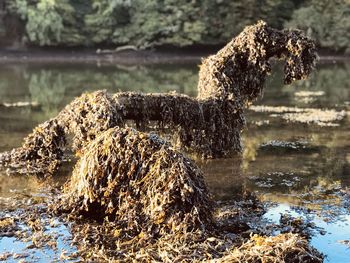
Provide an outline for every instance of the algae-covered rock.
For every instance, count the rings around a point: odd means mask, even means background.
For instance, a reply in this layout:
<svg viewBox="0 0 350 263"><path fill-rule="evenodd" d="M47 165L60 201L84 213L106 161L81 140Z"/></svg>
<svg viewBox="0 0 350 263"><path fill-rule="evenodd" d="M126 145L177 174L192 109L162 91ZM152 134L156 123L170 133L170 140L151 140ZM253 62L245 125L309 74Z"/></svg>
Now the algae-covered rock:
<svg viewBox="0 0 350 263"><path fill-rule="evenodd" d="M275 57L285 61L284 70L284 78L285 84L289 84L293 81L306 78L311 72L315 65L316 59L316 50L314 41L304 36L302 32L297 30L277 30L270 27L263 21L259 21L256 25L247 26L238 36L234 38L224 47L215 54L204 59L200 67L198 89L198 97L202 99L207 98L212 98L229 100L236 103L241 108L255 99L262 93L265 81L267 76L271 71L269 59Z"/></svg>
<svg viewBox="0 0 350 263"><path fill-rule="evenodd" d="M92 93L83 93L80 97L75 99L60 112L56 118L62 123L65 128L66 134L73 134L73 143L72 147L74 151L78 151L87 143L95 139L98 134L109 129L109 128L123 125L123 115L118 105L114 103L111 96L104 91L97 91Z"/></svg>
<svg viewBox="0 0 350 263"><path fill-rule="evenodd" d="M10 171L26 174L42 174L51 171L51 172L55 171L59 163L62 161L66 139L64 129L57 119L52 119L37 126L33 131L33 132L26 137L22 146L13 150L8 152L0 153L0 167L2 166Z"/></svg>
<svg viewBox="0 0 350 263"><path fill-rule="evenodd" d="M112 127L121 127L130 122L138 128L143 130L156 129L162 132L167 132L174 145L189 152L193 152L205 158L228 157L235 153L240 153L242 149L240 134L245 124L244 107L255 99L262 92L265 80L270 71L269 58L274 57L286 60L284 70L286 83L307 77L313 68L316 60L315 46L313 41L302 35L301 31L291 30L280 31L269 27L261 21L255 25L247 27L235 38L216 54L204 60L200 68L197 98L172 93L162 94L149 94L126 92L110 95L102 91L86 94L76 99L62 111L51 121L56 121L65 132L62 136L73 134L73 150L78 153L84 145L95 138L100 133ZM38 167L52 167L47 171L52 173L60 162L61 155L56 160L53 154L47 154L47 158L43 157L36 162ZM14 167L23 160L16 155L10 152L0 156L0 163ZM20 152L30 157L33 150L25 144L14 152ZM33 143L38 139L30 135L25 141ZM33 149L41 152L40 146ZM47 138L54 134L46 133Z"/></svg>
<svg viewBox="0 0 350 263"><path fill-rule="evenodd" d="M116 222L122 234L126 233L130 236L136 236L142 233L157 236L172 232L184 232L196 229L205 229L211 226L211 201L201 171L192 161L176 151L168 144L155 135L142 133L130 128L125 129L113 128L100 134L82 150L82 155L75 168L71 179L65 186L62 200L57 209L67 211L71 214L101 221L105 220Z"/></svg>

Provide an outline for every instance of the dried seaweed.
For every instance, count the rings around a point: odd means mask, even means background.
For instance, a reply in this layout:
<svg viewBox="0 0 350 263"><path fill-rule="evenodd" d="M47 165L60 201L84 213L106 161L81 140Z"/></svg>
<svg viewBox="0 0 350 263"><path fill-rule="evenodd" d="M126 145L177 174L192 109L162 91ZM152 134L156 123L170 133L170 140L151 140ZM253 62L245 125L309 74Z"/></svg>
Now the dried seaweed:
<svg viewBox="0 0 350 263"><path fill-rule="evenodd" d="M66 183L62 194L50 207L51 211L73 221L72 232L79 250L79 255L86 260L109 261L114 260L130 262L136 260L140 262L190 262L216 259L219 263L229 261L238 262L254 262L263 257L274 262L306 262L322 262L322 257L316 250L309 246L306 240L296 235L280 235L276 237L254 237L247 240L253 228L246 223L253 224L264 212L264 207L253 194L244 194L240 200L228 205L216 204L211 200L200 170L192 161L173 149L171 145L154 134L143 133L131 128L111 128L101 133L92 141L84 146L81 151L81 157L75 167L70 181Z"/></svg>
<svg viewBox="0 0 350 263"><path fill-rule="evenodd" d="M64 148L66 141L65 133L63 128L56 119L52 119L37 126L30 135L26 137L22 146L22 147L14 149L8 152L0 153L0 167L3 166L8 169L9 172L14 171L17 173L42 174L48 171L53 172L55 171L58 165L63 159Z"/></svg>
<svg viewBox="0 0 350 263"><path fill-rule="evenodd" d="M323 262L323 255L309 245L306 238L293 234L282 234L277 236L253 235L249 234L256 232L261 234L258 223L253 230L249 225L255 226L254 219L258 221L261 214L261 203L246 195L242 200L227 206L219 205L214 217L214 224L212 228L186 230L178 232L163 233L163 235L155 236L142 231L138 236L128 237L119 227L119 223L104 221L102 224L84 220L76 221L72 224L73 243L78 247L80 257L87 261L109 262L114 260L119 262L205 262L211 260L215 262Z"/></svg>
<svg viewBox="0 0 350 263"><path fill-rule="evenodd" d="M309 246L307 240L302 238L296 234L289 233L287 234L281 234L276 236L266 237L255 235L247 242L238 248L234 248L232 252L227 256L221 259L219 262L265 262L269 263L290 262L323 262L323 256L313 248Z"/></svg>
<svg viewBox="0 0 350 263"><path fill-rule="evenodd" d="M211 211L212 204L201 172L193 162L184 156L154 134L141 133L131 128L126 129L112 128L100 134L82 150L83 154L74 169L72 177L65 187L61 203L58 204L57 210L67 211L72 215L81 215L86 218L93 218L101 222L105 220L118 223L114 231L120 230L119 236L133 237L141 235L154 236L161 236L168 233L175 233L191 231L197 229L204 229L212 224Z"/></svg>
<svg viewBox="0 0 350 263"><path fill-rule="evenodd" d="M264 212L264 206L255 196L248 193L238 197L234 202L217 203L214 207L210 206L213 216L204 226L200 224L185 228L180 227L176 230L171 230L164 224L158 224L151 221L141 222L141 226L156 225L166 231L160 232L155 228L151 232L143 231L139 233L125 230L120 228L120 222L112 220L111 214L108 219L104 219L97 209L96 214L84 212L85 208L79 200L77 205L69 204L78 208L72 215L68 210L60 216L47 209L47 205L61 207L57 212L61 212L69 199L68 194L76 194L77 186L71 183L71 189L67 188L63 198L55 190L40 203L18 209L3 210L0 214L0 235L16 238L26 249L19 251L1 254L0 257L12 257L23 252L30 258L39 250L40 254L49 252L50 260L72 260L92 262L204 262L211 260L215 262L232 262L238 256L233 252L244 246L238 258L256 259L261 251L266 255L267 250L270 249L269 259L273 259L277 262L304 262L299 261L313 256L315 262L322 262L322 255L310 246L302 237L294 235L285 235L274 238L270 236L273 231L281 232L285 227L285 222L280 226L266 222L261 216ZM145 139L139 140L140 132L134 137L135 131L128 130L120 132L143 143ZM198 218L195 213L187 213L186 221L191 223L190 218ZM66 233L63 238L61 234L62 228L66 229L67 225L70 230L70 234ZM176 211L167 209L171 216L177 217ZM256 242L256 238L249 233L258 233L260 242ZM182 157L180 153L173 161L182 161ZM205 211L201 210L201 219L206 218ZM304 227L303 224L295 224L292 228ZM280 255L288 255L292 256L286 258L282 261ZM210 203L202 202L197 199L199 204L206 206ZM199 185L195 177L192 185ZM272 242L266 243L261 241L263 238ZM131 202L132 210L136 207ZM265 247L260 248L261 242ZM273 240L279 244L272 244ZM98 189L104 192L105 188ZM96 190L97 195L102 194ZM188 166L198 169L193 165ZM142 197L141 203L146 198ZM144 212L141 207L140 213ZM135 236L127 234L138 234ZM288 220L287 225L292 221ZM152 135L152 140L156 138ZM247 248L252 245L252 249ZM275 252L277 256L273 258Z"/></svg>
<svg viewBox="0 0 350 263"><path fill-rule="evenodd" d="M278 31L270 28L262 21L248 27L215 55L204 60L200 70L197 98L170 93L166 94L119 93L110 95L103 91L84 94L63 109L58 116L39 126L26 138L22 147L0 155L0 165L16 170L21 173L52 173L63 159L68 136L73 135L72 149L80 159L74 169L71 179L67 182L59 199L53 201L50 207L51 211L73 221L72 230L83 258L89 260L107 261L114 260L153 262L191 262L195 260L240 261L256 262L265 258L280 262L297 260L315 262L322 262L322 257L306 241L296 236L283 235L264 239L254 237L240 247L239 254L235 248L244 239L242 234L251 228L244 221L248 216L263 211L255 199L248 199L252 210L238 202L233 206L227 206L231 212L225 212L223 208L214 216L214 206L204 182L202 172L194 163L153 133L143 133L131 128L122 128L131 120L137 129L146 130L156 128L162 133L170 133L175 146L208 157L222 157L241 150L240 134L245 124L243 109L262 92L265 79L270 70L268 59L273 56L285 59L285 83L306 77L310 73L316 58L314 44L298 31Z"/></svg>
<svg viewBox="0 0 350 263"><path fill-rule="evenodd" d="M123 115L118 106L115 104L110 95L103 91L98 91L93 93L86 93L74 100L61 111L56 118L61 124L61 126L65 128L65 134L73 134L73 143L72 147L74 151L78 151L87 143L94 139L100 132L105 131L112 127L123 125Z"/></svg>
<svg viewBox="0 0 350 263"><path fill-rule="evenodd" d="M76 99L51 120L39 126L25 140L23 146L0 156L0 164L9 168L20 168L18 172L52 173L63 159L68 135L73 137L72 149L80 158L74 169L72 177L65 185L62 195L50 205L50 211L74 221L72 228L74 239L80 241L80 252L84 259L103 261L115 260L153 262L191 262L195 260L239 261L255 262L264 260L277 262L296 261L322 262L322 256L303 239L295 235L282 235L266 238L254 236L237 249L237 244L244 242L243 233L251 228L242 218L255 212L261 214L262 209L253 198L249 200L252 210L237 203L235 207L227 206L231 212L225 212L223 208L214 216L214 203L211 199L199 168L189 159L153 133L143 133L131 128L123 128L131 119L137 129L148 130L154 126L162 132L171 132L174 145L200 154L205 157L222 157L241 150L240 133L245 123L243 109L262 92L265 79L270 70L268 59L273 56L285 59L285 83L306 77L312 69L316 56L313 42L305 37L298 31L278 31L270 28L262 21L248 27L215 55L204 60L199 73L198 98L170 93L165 94L118 93L111 96L103 91L84 94ZM28 223L35 227L40 226L40 219Z"/></svg>
<svg viewBox="0 0 350 263"><path fill-rule="evenodd" d="M216 54L205 59L200 67L198 89L200 99L210 99L215 98L221 100L229 101L241 108L246 104L257 98L263 90L263 86L267 76L272 71L268 60L272 57L279 58L285 60L284 73L284 83L289 85L292 81L304 79L310 74L315 65L316 57L315 45L313 41L303 35L301 31L295 30L276 30L267 26L266 22L260 21L255 25L246 27L241 33Z"/></svg>
<svg viewBox="0 0 350 263"><path fill-rule="evenodd" d="M314 66L316 58L314 42L304 36L299 30L285 30L281 31L268 27L265 22L260 21L255 25L246 27L243 31L216 54L203 60L199 73L198 94L196 98L171 93L165 94L118 93L113 96L101 91L89 94L84 94L76 99L61 112L55 119L51 120L60 130L64 128L65 134L73 134L73 149L79 152L84 144L94 139L100 132L116 126L124 126L128 120L133 121L138 129L144 129L154 121L158 130L171 132L173 143L185 150L196 153L206 158L224 157L242 150L240 134L245 124L243 112L244 107L262 93L266 77L270 71L269 58L274 57L285 59L285 83L289 83L295 80L306 78ZM49 141L56 141L48 138L56 133L38 134L34 131L32 135L27 137L21 148L0 156L0 164L13 168L17 166L28 166L28 170L46 172L54 171L61 159L61 152L55 160L55 153L51 153L44 156L40 154L40 145L35 144L39 139L34 136L43 137Z"/></svg>

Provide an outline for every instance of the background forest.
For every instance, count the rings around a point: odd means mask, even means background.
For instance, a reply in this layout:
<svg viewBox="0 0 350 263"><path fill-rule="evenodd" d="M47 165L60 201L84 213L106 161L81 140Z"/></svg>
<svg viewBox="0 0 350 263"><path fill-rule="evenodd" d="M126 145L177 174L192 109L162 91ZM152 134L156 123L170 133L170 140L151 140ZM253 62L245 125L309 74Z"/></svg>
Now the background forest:
<svg viewBox="0 0 350 263"><path fill-rule="evenodd" d="M249 24L255 23L259 19L263 19L275 28L295 27L303 30L317 41L318 45L323 49L350 54L350 0L202 0L0 0L0 46L22 47L27 46L82 46L87 47L132 45L139 49L168 45L177 46L210 45L219 45L225 43Z"/></svg>

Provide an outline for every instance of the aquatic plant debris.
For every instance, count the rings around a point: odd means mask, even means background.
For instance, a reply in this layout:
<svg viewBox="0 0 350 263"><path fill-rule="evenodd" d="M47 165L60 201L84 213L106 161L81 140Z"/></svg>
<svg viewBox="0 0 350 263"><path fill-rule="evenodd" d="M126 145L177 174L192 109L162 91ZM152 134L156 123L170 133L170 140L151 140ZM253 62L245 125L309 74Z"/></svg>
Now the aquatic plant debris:
<svg viewBox="0 0 350 263"><path fill-rule="evenodd" d="M238 248L234 248L231 254L223 258L221 262L323 262L323 257L315 249L307 245L307 240L300 238L300 235L289 233L287 234L280 234L276 236L267 237L255 235L247 242Z"/></svg>
<svg viewBox="0 0 350 263"><path fill-rule="evenodd" d="M0 228L0 256L0 260L13 262L55 262L60 260L59 255L63 249L69 250L70 256L65 259L76 259L74 248L70 248L70 236L66 228L62 223L48 215L46 207L47 205L44 200L44 203L25 207L22 209L4 209L0 211L0 221L8 220L9 217L15 223L10 225L6 229ZM14 241L15 247L7 245ZM1 240L4 236L6 240ZM22 261L18 260L22 258Z"/></svg>
<svg viewBox="0 0 350 263"><path fill-rule="evenodd" d="M198 229L203 230L212 225L212 210L213 203L210 198L201 171L192 161L173 149L170 145L156 135L139 132L131 128L124 129L118 128L112 128L100 134L83 149L83 155L76 165L71 178L64 188L61 201L55 205L53 209L67 211L72 217L81 215L86 218L92 218L99 221L107 220L112 222L116 222L115 231L119 230L118 235L127 238L131 238L142 235L149 238L162 236L171 233L176 234Z"/></svg>
<svg viewBox="0 0 350 263"><path fill-rule="evenodd" d="M2 250L0 257L11 259L19 254L27 255L29 261L40 260L58 261L69 260L96 262L187 262L229 262L226 257L235 258L231 255L234 250L240 248L243 244L252 242L253 234L263 238L271 239L272 231L282 231L285 225L271 224L263 220L264 206L252 193L244 193L235 200L228 202L218 202L213 208L213 228L199 229L153 236L142 232L133 238L123 235L123 231L118 228L118 222L105 220L101 223L85 217L74 218L68 213L57 217L48 206L59 203L59 195L53 192L43 203L31 206L27 206L19 210L5 209L0 212L0 219L14 218L15 225L11 224L5 232L0 230L0 234L5 233L13 233L12 239L16 239L17 244L23 244L24 248L17 252ZM304 255L304 259L319 258L320 260L310 262L321 262L322 255L308 245L307 241L304 237L295 235L293 239L298 241L298 246L293 246L294 241L290 241L289 246L282 246L280 253ZM246 250L242 253L247 258L258 253ZM59 230L69 227L70 233ZM289 262L276 258L276 262ZM256 251L260 247L253 247L252 250ZM299 223L294 230L298 232ZM273 245L270 252L273 253ZM282 239L287 240L288 236ZM308 256L307 251L311 252Z"/></svg>
<svg viewBox="0 0 350 263"><path fill-rule="evenodd" d="M247 28L216 54L204 60L200 69L197 99L172 93L164 94L147 94L127 92L109 94L104 91L84 94L65 107L56 117L38 126L26 139L22 147L0 154L0 164L4 167L22 173L52 174L65 158L65 150L71 148L79 159L72 176L63 189L63 193L52 199L48 211L70 222L74 242L79 248L80 257L92 261L188 262L210 260L221 262L240 262L243 258L247 262L256 262L262 256L274 262L296 261L305 262L322 262L323 256L312 248L302 236L284 234L274 237L249 237L252 226L237 220L262 211L257 199L248 196L245 207L236 206L237 210L214 214L216 204L210 197L199 168L174 147L199 154L207 158L223 157L242 150L240 134L245 124L243 109L262 93L265 79L270 70L269 59L274 56L285 60L285 84L307 77L314 66L316 58L314 42L295 30L274 30L261 21ZM144 133L136 130L149 130L155 127L162 133L171 133L173 146L153 133ZM37 232L43 233L40 216L27 223ZM130 123L137 128L123 128ZM240 254L235 253L240 244ZM70 256L63 253L62 259ZM72 137L72 148L68 143ZM40 238L39 247L44 239Z"/></svg>
<svg viewBox="0 0 350 263"><path fill-rule="evenodd" d="M302 90L294 93L295 97L296 100L304 103L307 104L311 103L315 101L320 97L325 95L325 92L323 91L304 91Z"/></svg>
<svg viewBox="0 0 350 263"><path fill-rule="evenodd" d="M214 259L219 262L227 262L228 258L234 262L238 262L242 256L250 262L259 255L253 253L257 248L261 249L260 243L255 245L249 244L255 241L256 237L246 240L243 233L254 229L246 223L252 223L264 213L264 207L253 194L245 194L242 199L230 205L216 204L212 201L200 170L193 162L174 149L171 145L154 134L139 132L132 128L112 128L101 133L82 149L82 155L75 167L71 179L66 183L62 195L50 205L50 210L76 222L72 229L75 240L86 240L87 244L78 244L82 257L88 260L118 260L131 261L136 259L143 262L172 262L177 261L188 262ZM267 242L260 256L265 256L267 248L275 249L270 256L279 262L305 262L321 262L324 257L309 245L304 237L285 234L275 237L259 237ZM234 249L244 242L246 243L239 256Z"/></svg>
<svg viewBox="0 0 350 263"><path fill-rule="evenodd" d="M27 174L40 174L46 171L54 172L62 160L63 159L64 147L66 144L66 140L65 133L63 128L56 119L51 119L36 127L31 134L26 137L21 147L0 154L0 167L5 166L9 172L14 171L12 172Z"/></svg>
<svg viewBox="0 0 350 263"><path fill-rule="evenodd" d="M300 30L277 30L270 27L262 20L256 24L247 27L216 54L204 59L200 67L197 99L172 93L162 94L149 94L126 92L118 93L114 95L101 91L83 95L76 99L54 118L51 122L65 132L62 137L73 134L73 150L79 153L84 144L94 139L100 132L116 126L124 126L128 121L132 121L138 129L144 130L149 126L155 127L162 132L171 131L173 144L185 150L196 153L205 158L213 158L224 157L242 151L241 138L240 134L245 124L245 119L243 113L244 108L262 93L266 77L271 71L269 60L272 56L285 61L284 72L284 78L286 85L297 79L305 79L315 66L316 54L314 41L304 36ZM0 165L11 168L20 167L19 172L41 171L43 173L53 173L63 157L60 153L55 156L48 154L48 158L33 152L33 147L27 148L30 139L33 145L45 135L45 141L54 141L48 137L56 136L50 132L37 134L34 130L34 133L26 138L22 147L0 155ZM58 143L54 147L55 151L64 148ZM40 144L35 151L41 151Z"/></svg>
<svg viewBox="0 0 350 263"><path fill-rule="evenodd" d="M253 105L249 107L249 109L256 112L266 112L275 114L273 115L269 115L275 117L280 116L285 120L289 122L295 122L299 123L312 124L320 126L339 126L338 122L342 120L346 117L347 113L343 110L339 111L332 109L303 108L294 107L278 106L269 106L257 105Z"/></svg>

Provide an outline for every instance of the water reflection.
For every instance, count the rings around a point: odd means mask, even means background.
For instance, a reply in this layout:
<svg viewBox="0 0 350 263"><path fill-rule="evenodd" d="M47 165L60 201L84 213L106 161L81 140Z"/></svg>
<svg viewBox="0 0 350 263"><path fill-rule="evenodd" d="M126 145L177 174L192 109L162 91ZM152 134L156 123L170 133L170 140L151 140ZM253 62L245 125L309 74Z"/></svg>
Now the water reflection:
<svg viewBox="0 0 350 263"><path fill-rule="evenodd" d="M114 66L98 67L94 65L70 65L66 66L22 65L14 66L0 66L0 124L0 151L6 150L19 145L23 137L36 125L56 115L65 105L84 92L104 89L110 92L127 91L158 92L165 92L174 91L194 96L196 94L197 76L197 69L196 65L185 66L179 65L174 66L164 65L141 66L127 67ZM5 103L17 103L19 102L30 102L39 107L14 107L8 108L3 105Z"/></svg>
<svg viewBox="0 0 350 263"><path fill-rule="evenodd" d="M319 63L317 70L312 73L310 77L306 80L296 82L288 86L280 85L283 81L282 72L282 67L277 67L273 68L272 74L268 80L263 99L264 104L272 106L276 105L295 106L302 107L307 105L309 107L328 107L341 106L348 103L350 100L350 80L349 76L350 72L350 63L323 64ZM323 92L323 95L316 97L314 101L307 103L296 96L295 93L300 91Z"/></svg>
<svg viewBox="0 0 350 263"><path fill-rule="evenodd" d="M282 214L288 214L294 217L300 217L309 221L311 220L317 227L326 230L325 232L316 233L311 240L311 245L324 252L327 256L325 260L327 262L333 262L337 263L344 262L348 262L350 255L350 250L347 245L342 243L341 241L347 241L349 238L349 229L350 215L345 215L338 219L334 222L330 223L317 216L304 211L296 209L285 203L283 203L276 206L270 207L264 217L270 220L274 223L278 223Z"/></svg>
<svg viewBox="0 0 350 263"><path fill-rule="evenodd" d="M31 100L36 102L41 108L44 113L49 116L54 116L58 114L59 108L64 99L67 86L66 81L70 81L64 78L63 74L56 72L52 70L41 70L32 74L26 74L24 75L28 82L28 88L31 96Z"/></svg>
<svg viewBox="0 0 350 263"><path fill-rule="evenodd" d="M175 91L179 93L185 93L191 95L195 95L196 91L197 75L197 70L195 66L184 66L178 67L166 66L145 66L123 67L119 66L99 67L92 65L70 65L66 67L58 66L30 66L21 65L17 66L2 66L0 69L0 76L1 80L0 87L0 103L24 100L35 101L41 106L41 109L46 116L53 116L66 104L75 96L79 96L82 92L105 89L111 92L126 91L161 92Z"/></svg>

